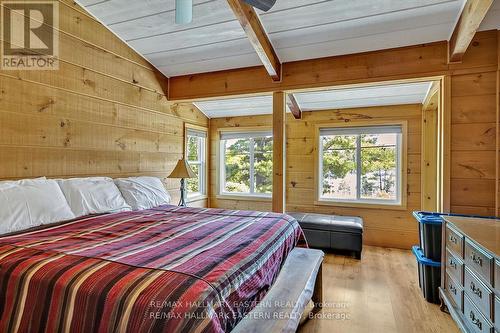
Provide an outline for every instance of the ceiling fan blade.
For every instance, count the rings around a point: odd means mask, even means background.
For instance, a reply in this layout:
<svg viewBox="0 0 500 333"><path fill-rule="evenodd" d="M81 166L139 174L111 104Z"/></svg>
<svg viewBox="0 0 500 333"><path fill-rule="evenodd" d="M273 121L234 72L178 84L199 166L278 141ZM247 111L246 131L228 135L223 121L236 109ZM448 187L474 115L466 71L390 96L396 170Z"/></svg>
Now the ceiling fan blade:
<svg viewBox="0 0 500 333"><path fill-rule="evenodd" d="M175 23L178 24L187 24L191 22L192 20L193 7L192 0L176 0L175 4Z"/></svg>
<svg viewBox="0 0 500 333"><path fill-rule="evenodd" d="M246 3L261 10L266 12L273 7L276 2L276 0L242 0Z"/></svg>

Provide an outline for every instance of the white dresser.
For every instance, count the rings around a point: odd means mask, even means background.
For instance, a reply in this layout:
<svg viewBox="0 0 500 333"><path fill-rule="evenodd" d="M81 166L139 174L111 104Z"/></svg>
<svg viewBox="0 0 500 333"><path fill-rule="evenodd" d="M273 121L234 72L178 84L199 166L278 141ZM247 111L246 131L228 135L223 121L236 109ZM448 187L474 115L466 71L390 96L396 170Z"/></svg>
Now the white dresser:
<svg viewBox="0 0 500 333"><path fill-rule="evenodd" d="M456 217L444 217L443 232L442 267L440 295L443 309L447 309L461 330L465 332L484 333L500 332L500 219L491 219Z"/></svg>

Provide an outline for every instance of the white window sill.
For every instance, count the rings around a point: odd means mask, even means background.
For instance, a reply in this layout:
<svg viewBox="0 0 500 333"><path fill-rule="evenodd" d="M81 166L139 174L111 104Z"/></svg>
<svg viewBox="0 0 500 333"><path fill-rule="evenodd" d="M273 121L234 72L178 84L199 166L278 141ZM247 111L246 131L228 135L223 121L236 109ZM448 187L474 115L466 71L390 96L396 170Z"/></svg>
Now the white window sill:
<svg viewBox="0 0 500 333"><path fill-rule="evenodd" d="M259 195L251 194L246 194L240 193L242 194L236 194L224 193L216 196L217 199L224 200L236 200L257 201L263 201L267 202L268 201L272 201L272 196Z"/></svg>
<svg viewBox="0 0 500 333"><path fill-rule="evenodd" d="M207 199L208 197L207 195L203 194L194 194L190 196L188 194L186 201L187 203L194 202Z"/></svg>
<svg viewBox="0 0 500 333"><path fill-rule="evenodd" d="M392 202L370 201L359 201L337 200L319 199L314 202L315 205L324 206L350 207L359 208L395 210L406 210L406 202Z"/></svg>

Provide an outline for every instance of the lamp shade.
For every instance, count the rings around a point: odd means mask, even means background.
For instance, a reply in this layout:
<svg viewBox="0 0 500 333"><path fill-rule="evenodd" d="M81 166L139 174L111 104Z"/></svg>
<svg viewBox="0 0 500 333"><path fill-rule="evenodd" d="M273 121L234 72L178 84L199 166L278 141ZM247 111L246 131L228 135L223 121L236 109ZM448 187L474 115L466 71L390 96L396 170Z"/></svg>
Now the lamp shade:
<svg viewBox="0 0 500 333"><path fill-rule="evenodd" d="M190 167L184 158L183 158L179 160L178 161L176 166L174 169L168 177L169 178L194 178L197 176L196 175Z"/></svg>

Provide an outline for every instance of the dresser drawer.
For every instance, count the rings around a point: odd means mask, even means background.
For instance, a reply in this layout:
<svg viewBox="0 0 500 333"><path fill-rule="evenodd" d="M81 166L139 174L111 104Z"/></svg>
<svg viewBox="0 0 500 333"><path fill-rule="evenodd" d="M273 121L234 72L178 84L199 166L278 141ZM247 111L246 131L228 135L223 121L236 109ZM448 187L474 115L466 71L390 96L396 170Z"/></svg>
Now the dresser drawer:
<svg viewBox="0 0 500 333"><path fill-rule="evenodd" d="M449 296L449 298L453 300L457 309L458 309L461 314L463 310L463 290L462 286L458 283L448 274L447 273L445 282L446 284L446 291Z"/></svg>
<svg viewBox="0 0 500 333"><path fill-rule="evenodd" d="M464 237L457 231L451 227L447 224L446 227L446 247L451 250L454 254L460 258L463 258L463 247Z"/></svg>
<svg viewBox="0 0 500 333"><path fill-rule="evenodd" d="M493 299L493 292L483 283L466 267L465 269L464 284L464 290L477 307L481 310L486 317L491 320L492 312L491 308Z"/></svg>
<svg viewBox="0 0 500 333"><path fill-rule="evenodd" d="M495 298L494 303L494 321L496 330L500 331L500 296L497 295Z"/></svg>
<svg viewBox="0 0 500 333"><path fill-rule="evenodd" d="M473 332L480 333L489 333L493 331L493 326L484 316L472 303L472 302L465 292L464 297L464 314L463 318L467 325Z"/></svg>
<svg viewBox="0 0 500 333"><path fill-rule="evenodd" d="M488 254L467 239L465 242L465 265L473 270L482 279L487 283L491 285L493 284L492 277L493 257Z"/></svg>
<svg viewBox="0 0 500 333"><path fill-rule="evenodd" d="M500 261L496 260L495 263L495 280L494 285L495 289L497 292L497 294L500 294Z"/></svg>
<svg viewBox="0 0 500 333"><path fill-rule="evenodd" d="M452 253L447 249L446 252L446 271L461 285L463 285L463 263L461 259L459 259Z"/></svg>

